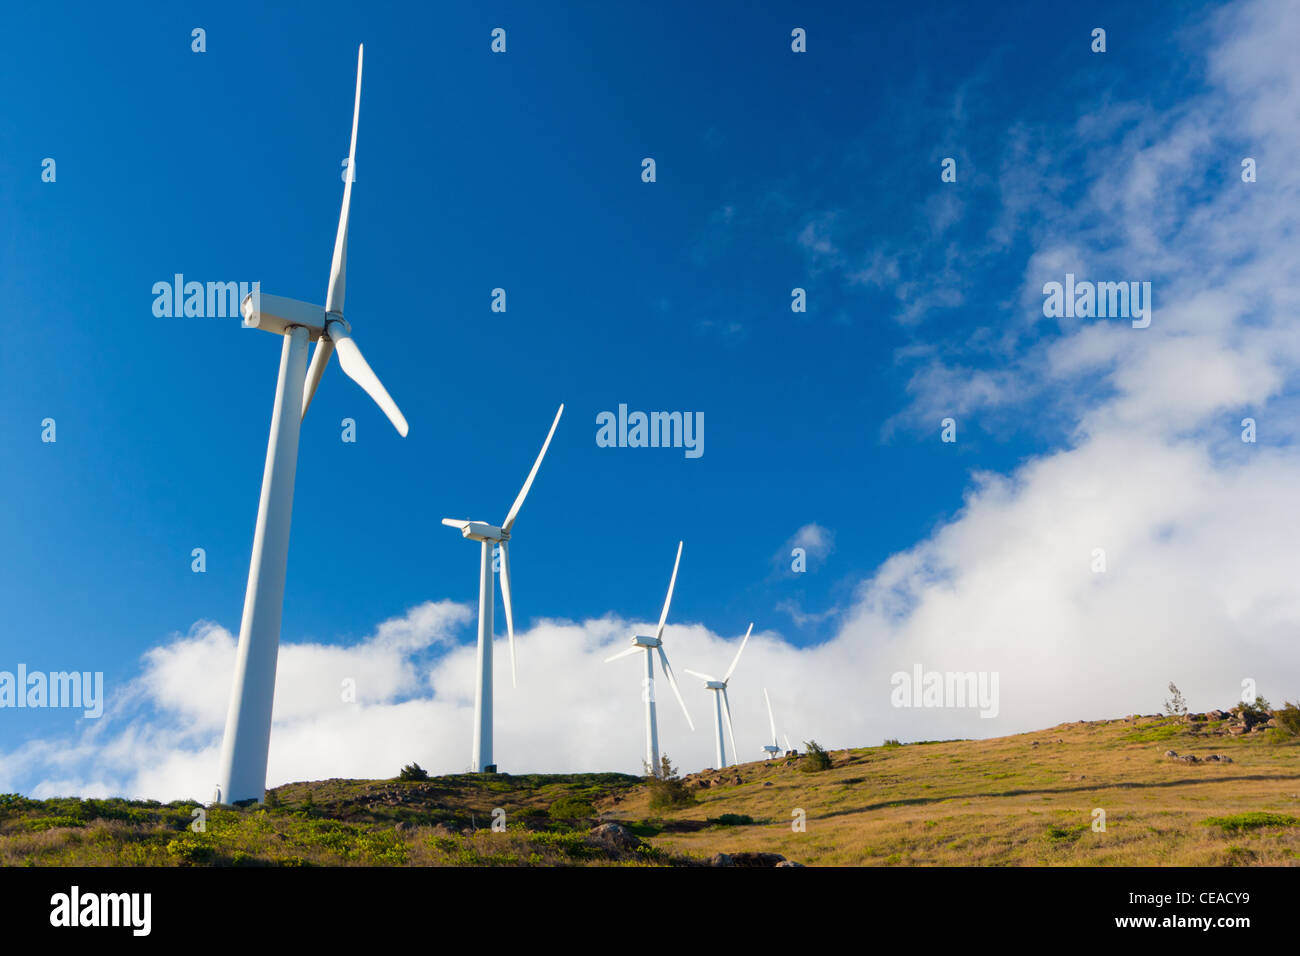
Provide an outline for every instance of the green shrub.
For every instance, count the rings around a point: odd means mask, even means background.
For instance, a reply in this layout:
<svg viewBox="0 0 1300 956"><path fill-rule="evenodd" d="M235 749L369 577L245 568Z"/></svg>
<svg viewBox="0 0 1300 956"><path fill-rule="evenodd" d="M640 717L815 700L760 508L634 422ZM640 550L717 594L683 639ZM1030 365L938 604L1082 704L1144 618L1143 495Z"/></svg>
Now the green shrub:
<svg viewBox="0 0 1300 956"><path fill-rule="evenodd" d="M751 816L742 814L726 813L711 821L713 824L721 826L740 826L751 825L755 822Z"/></svg>
<svg viewBox="0 0 1300 956"><path fill-rule="evenodd" d="M578 796L566 795L554 801L549 808L549 815L552 819L563 820L592 817L596 814L595 807L588 801Z"/></svg>
<svg viewBox="0 0 1300 956"><path fill-rule="evenodd" d="M399 775L399 779L405 781L427 781L429 777L428 773L415 762L402 768Z"/></svg>
<svg viewBox="0 0 1300 956"><path fill-rule="evenodd" d="M886 739L883 744L883 747L888 748L893 748L903 746L897 739L890 739Z"/></svg>
<svg viewBox="0 0 1300 956"><path fill-rule="evenodd" d="M691 805L697 802L694 795L679 778L677 770L672 766L668 756L663 754L658 772L647 777L647 785L650 792L649 806L653 810L662 810Z"/></svg>
<svg viewBox="0 0 1300 956"><path fill-rule="evenodd" d="M202 841L188 837L181 837L169 841L166 848L168 853L176 857L184 863L193 864L206 862L213 857L213 848Z"/></svg>
<svg viewBox="0 0 1300 956"><path fill-rule="evenodd" d="M1277 729L1288 736L1300 736L1300 704L1288 701L1285 706L1274 711L1274 717Z"/></svg>
<svg viewBox="0 0 1300 956"><path fill-rule="evenodd" d="M830 769L833 765L829 753L815 741L805 741L804 745L806 753L800 762L800 769L806 772L817 772Z"/></svg>

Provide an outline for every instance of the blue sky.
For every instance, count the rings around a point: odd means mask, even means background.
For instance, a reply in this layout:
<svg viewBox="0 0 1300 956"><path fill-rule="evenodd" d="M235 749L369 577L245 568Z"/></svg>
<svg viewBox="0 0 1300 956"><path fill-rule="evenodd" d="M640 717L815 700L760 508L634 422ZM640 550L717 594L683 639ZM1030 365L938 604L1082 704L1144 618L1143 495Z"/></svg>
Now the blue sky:
<svg viewBox="0 0 1300 956"><path fill-rule="evenodd" d="M103 670L111 692L137 677L144 654L207 620L238 631L280 342L230 319L153 317L155 281L261 281L264 292L322 301L341 192L358 42L367 49L349 251L347 314L359 343L412 424L404 440L338 368L329 369L302 430L282 641L352 646L422 601L474 601L477 557L439 518L503 519L560 401L567 410L514 534L515 607L522 621L655 618L679 537L686 542L672 619L734 638L751 621L794 650L841 641L883 565L961 520L985 473L1022 481L1027 466L1076 449L1132 382L1103 363L1062 381L1058 346L1085 333L1035 318L1034 277L1100 264L1107 278L1161 278L1196 241L1178 228L1237 181L1237 162L1268 123L1220 129L1215 149L1187 138L1198 165L1178 169L1179 220L1146 245L1119 224L1112 170L1178 140L1191 102L1215 117L1242 88L1206 54L1250 16L1215 19L1217 7L1147 10L1120 3L787 8L783 5L455 5L435 12L371 3L276 13L258 5L16 8L2 40L0 190L6 340L0 352L0 438L8 452L0 476L0 668ZM595 416L618 408L704 412L705 451L597 448ZM3 712L0 753L76 730L68 714ZM1183 423L1217 448L1249 403L1233 394ZM801 575L788 573L791 538L814 523L834 542ZM959 442L940 443L939 418L957 415ZM1257 401L1287 401L1289 369ZM940 183L939 162L957 158L958 183ZM357 419L358 443L340 442L341 418ZM808 54L790 52L794 26L808 30ZM794 286L808 290L808 314L790 312ZM507 29L507 53L490 53L490 30ZM489 311L492 288L506 288L508 312ZM191 28L206 29L207 53L190 52ZM40 442L43 418L57 419L57 444ZM1094 26L1108 32L1107 53L1089 51ZM207 573L190 572L193 547L206 548ZM453 629L447 648L473 638L468 620ZM57 182L41 182L41 158L57 160ZM657 183L640 181L645 156L657 160ZM886 643L868 627L854 640Z"/></svg>

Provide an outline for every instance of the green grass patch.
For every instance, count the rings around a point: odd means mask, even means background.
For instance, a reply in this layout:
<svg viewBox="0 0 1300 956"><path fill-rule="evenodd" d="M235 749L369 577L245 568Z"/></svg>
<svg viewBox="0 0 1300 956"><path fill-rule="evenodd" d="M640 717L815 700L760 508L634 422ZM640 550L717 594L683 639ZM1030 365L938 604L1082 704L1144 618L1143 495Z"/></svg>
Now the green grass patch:
<svg viewBox="0 0 1300 956"><path fill-rule="evenodd" d="M1256 811L1220 817L1212 817L1202 821L1203 825L1220 827L1225 833L1236 834L1266 827L1286 827L1300 825L1300 818L1289 815Z"/></svg>

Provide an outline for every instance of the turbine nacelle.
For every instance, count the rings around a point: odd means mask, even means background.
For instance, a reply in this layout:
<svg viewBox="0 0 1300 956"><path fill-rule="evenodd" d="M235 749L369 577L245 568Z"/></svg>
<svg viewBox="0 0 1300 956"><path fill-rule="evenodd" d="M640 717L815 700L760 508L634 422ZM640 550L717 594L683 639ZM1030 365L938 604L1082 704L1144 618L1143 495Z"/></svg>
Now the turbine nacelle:
<svg viewBox="0 0 1300 956"><path fill-rule="evenodd" d="M281 335L286 335L296 326L307 328L310 341L317 341L325 331L326 315L324 307L284 297L259 292L251 292L241 303L241 313L243 317L243 327L259 329Z"/></svg>
<svg viewBox="0 0 1300 956"><path fill-rule="evenodd" d="M442 523L450 527L458 528L465 539L481 542L491 542L495 543L509 540L510 534L501 528L484 522L453 519L442 519Z"/></svg>
<svg viewBox="0 0 1300 956"><path fill-rule="evenodd" d="M650 649L662 646L662 642L658 637L638 636L632 637L632 646L641 648Z"/></svg>

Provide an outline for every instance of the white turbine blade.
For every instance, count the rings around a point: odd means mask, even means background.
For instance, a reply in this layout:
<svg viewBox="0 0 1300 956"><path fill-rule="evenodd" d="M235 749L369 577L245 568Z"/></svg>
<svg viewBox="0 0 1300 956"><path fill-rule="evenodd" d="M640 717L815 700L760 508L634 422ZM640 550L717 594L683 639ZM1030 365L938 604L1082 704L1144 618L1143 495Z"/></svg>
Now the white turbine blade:
<svg viewBox="0 0 1300 956"><path fill-rule="evenodd" d="M672 597L681 557L683 542L679 541L679 545L673 570L669 586L656 633L656 639L662 639L662 637Z"/></svg>
<svg viewBox="0 0 1300 956"><path fill-rule="evenodd" d="M326 335L322 335L317 342L308 371L305 383L301 414L304 418L327 365L334 351L334 342Z"/></svg>
<svg viewBox="0 0 1300 956"><path fill-rule="evenodd" d="M665 674L674 693L677 698L690 727L693 732L694 725L674 677L672 670L661 644L657 649Z"/></svg>
<svg viewBox="0 0 1300 956"><path fill-rule="evenodd" d="M378 404L400 434L404 437L408 434L408 424L398 407L362 355L358 347L343 327L343 323L331 322L329 333L334 340L342 369L351 378Z"/></svg>
<svg viewBox="0 0 1300 956"><path fill-rule="evenodd" d="M733 760L739 764L739 752L736 746L734 734L734 730L726 688L721 690L723 709L732 746Z"/></svg>
<svg viewBox="0 0 1300 956"><path fill-rule="evenodd" d="M717 680L712 676L684 668L684 672L707 682L711 682Z"/></svg>
<svg viewBox="0 0 1300 956"><path fill-rule="evenodd" d="M793 749L790 744L789 740L788 735L783 735L786 750L789 751Z"/></svg>
<svg viewBox="0 0 1300 956"><path fill-rule="evenodd" d="M511 529L534 480L548 448L565 406L561 404L539 454L508 514L502 526L502 530L508 533Z"/></svg>
<svg viewBox="0 0 1300 956"><path fill-rule="evenodd" d="M723 679L724 683L728 681L734 672L737 666L752 631L753 624L751 622L737 654Z"/></svg>
<svg viewBox="0 0 1300 956"><path fill-rule="evenodd" d="M605 659L606 663L614 661L631 655L644 649L644 648L638 645L633 645L633 646L619 653Z"/></svg>
<svg viewBox="0 0 1300 956"><path fill-rule="evenodd" d="M361 92L363 45L358 50L357 76L347 175L331 268L331 272L325 311L342 314L345 296L347 241L351 193L355 170L355 156Z"/></svg>
<svg viewBox="0 0 1300 956"><path fill-rule="evenodd" d="M502 593L507 625L512 677L512 685L517 686L516 664L511 595L511 587L508 542L502 541L500 545L500 574Z"/></svg>
<svg viewBox="0 0 1300 956"><path fill-rule="evenodd" d="M471 522L467 520L445 518L440 522L447 526L454 527L461 530Z"/></svg>
<svg viewBox="0 0 1300 956"><path fill-rule="evenodd" d="M774 747L777 743L778 739L771 702L768 693L767 688L764 688L764 695L767 706L772 736L772 740Z"/></svg>

